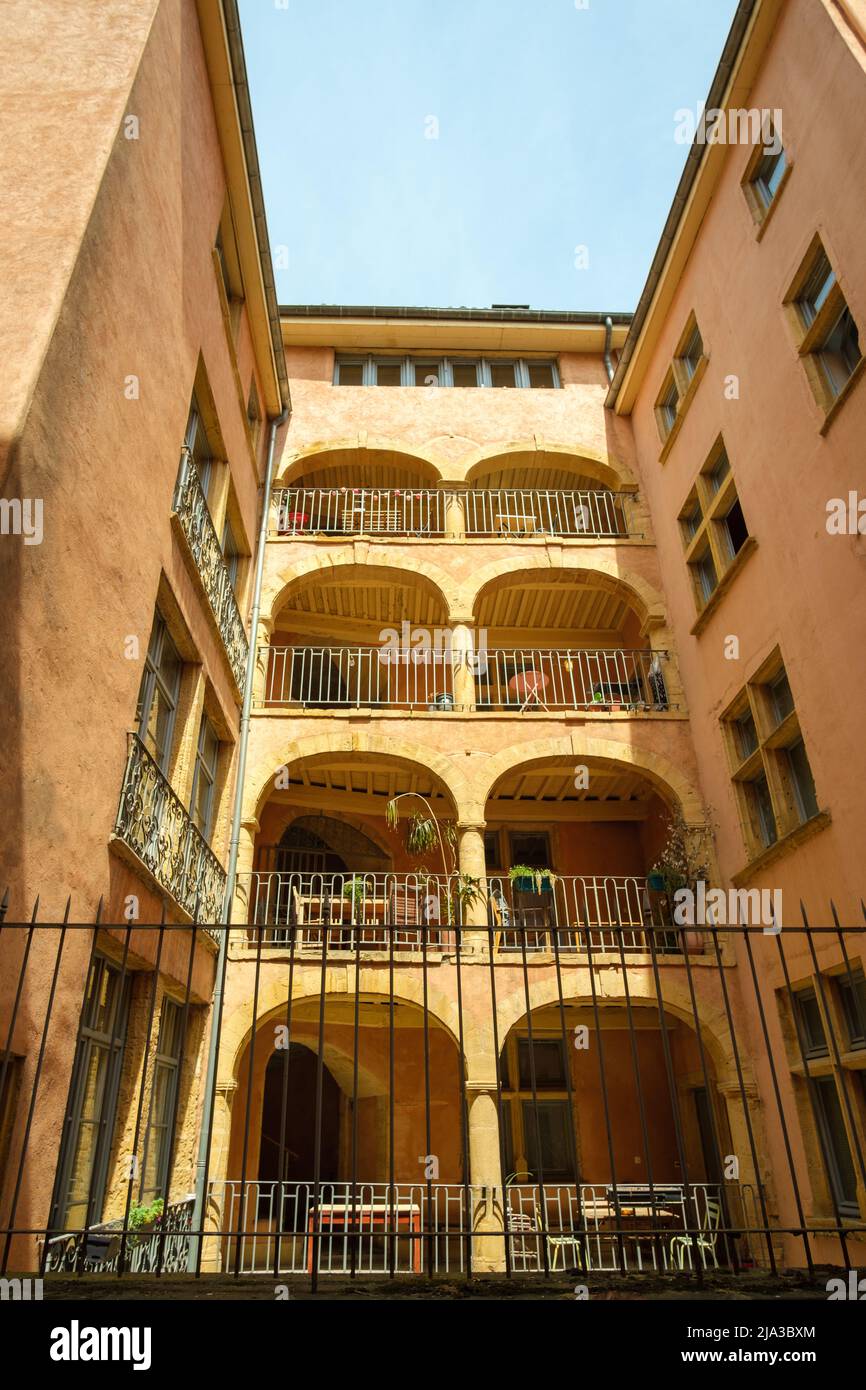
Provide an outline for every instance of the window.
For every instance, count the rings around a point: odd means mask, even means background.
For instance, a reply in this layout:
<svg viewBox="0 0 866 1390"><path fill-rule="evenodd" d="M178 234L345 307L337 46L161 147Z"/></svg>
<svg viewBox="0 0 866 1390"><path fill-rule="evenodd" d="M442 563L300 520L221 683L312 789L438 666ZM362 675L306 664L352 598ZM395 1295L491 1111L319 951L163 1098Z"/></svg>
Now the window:
<svg viewBox="0 0 866 1390"><path fill-rule="evenodd" d="M219 739L207 716L203 715L201 720L194 772L190 811L192 820L206 841L210 842L213 826L214 798L219 750Z"/></svg>
<svg viewBox="0 0 866 1390"><path fill-rule="evenodd" d="M848 1035L849 1048L853 1050L866 1047L866 979L862 970L853 970L850 975L846 972L836 977L836 984Z"/></svg>
<svg viewBox="0 0 866 1390"><path fill-rule="evenodd" d="M183 1008L173 1000L165 998L162 1005L156 1055L154 1062L149 1114L144 1143L140 1200L143 1204L152 1201L158 1196L167 1194L170 1176L171 1144L178 1089L183 1036Z"/></svg>
<svg viewBox="0 0 866 1390"><path fill-rule="evenodd" d="M780 655L776 651L748 683L721 719L728 750L734 789L737 798L749 857L754 858L785 835L819 816L820 811L806 748L799 724L792 689Z"/></svg>
<svg viewBox="0 0 866 1390"><path fill-rule="evenodd" d="M542 869L551 867L549 838L546 833L533 833L509 832L510 864Z"/></svg>
<svg viewBox="0 0 866 1390"><path fill-rule="evenodd" d="M261 409L254 379L251 381L247 407L247 419L254 453L257 449L261 424Z"/></svg>
<svg viewBox="0 0 866 1390"><path fill-rule="evenodd" d="M139 693L137 716L138 735L163 773L167 774L170 759L172 739L180 689L182 661L169 635L165 621L157 610L146 657Z"/></svg>
<svg viewBox="0 0 866 1390"><path fill-rule="evenodd" d="M566 1086L566 1060L561 1039L534 1039L530 1048L529 1038L518 1038L518 1078L520 1090L531 1090L533 1082L532 1066L534 1061L534 1077L536 1090L564 1090Z"/></svg>
<svg viewBox="0 0 866 1390"><path fill-rule="evenodd" d="M213 454L197 397L194 393L191 403L184 443L191 454L197 470L202 489L207 499L213 470Z"/></svg>
<svg viewBox="0 0 866 1390"><path fill-rule="evenodd" d="M468 388L555 389L560 385L556 363L549 360L463 357L458 355L445 357L379 356L372 354L336 355L334 381L338 385L389 386Z"/></svg>
<svg viewBox="0 0 866 1390"><path fill-rule="evenodd" d="M859 1215L856 1178L851 1152L836 1083L832 1076L818 1076L811 1080L810 1085L817 1122L829 1180L838 1210L845 1215Z"/></svg>
<svg viewBox="0 0 866 1390"><path fill-rule="evenodd" d="M228 325L232 340L236 343L244 297L243 280L230 205L226 199L214 245L214 258L218 268L220 285L224 302L224 311L228 316Z"/></svg>
<svg viewBox="0 0 866 1390"><path fill-rule="evenodd" d="M715 444L680 514L679 519L698 612L703 610L749 539L749 533L723 442L720 437Z"/></svg>
<svg viewBox="0 0 866 1390"><path fill-rule="evenodd" d="M501 833L497 830L486 830L484 834L484 843L485 865L488 871L503 870L501 847Z"/></svg>
<svg viewBox="0 0 866 1390"><path fill-rule="evenodd" d="M553 1101L547 1100L534 1102L530 1099L522 1101L522 1118L526 1147L528 1171L533 1179L539 1179L542 1172L545 1182L568 1182L574 1180L574 1166L570 1156L570 1120L567 1101Z"/></svg>
<svg viewBox="0 0 866 1390"><path fill-rule="evenodd" d="M700 332L695 323L682 350L679 360L682 365L683 373L689 382L693 378L703 355L703 345Z"/></svg>
<svg viewBox="0 0 866 1390"><path fill-rule="evenodd" d="M679 392L672 374L670 372L655 407L660 434L663 441L667 440L676 422L679 402Z"/></svg>
<svg viewBox="0 0 866 1390"><path fill-rule="evenodd" d="M232 588L236 593L241 554L237 545L231 525L227 518L224 526L221 545L222 551Z"/></svg>
<svg viewBox="0 0 866 1390"><path fill-rule="evenodd" d="M808 379L817 402L828 415L853 377L862 359L858 330L839 283L838 278L820 239L816 236L785 299L789 320Z"/></svg>
<svg viewBox="0 0 866 1390"><path fill-rule="evenodd" d="M772 127L764 135L761 142L756 146L748 163L742 183L743 191L755 221L761 229L767 222L769 212L774 206L791 167L777 132Z"/></svg>
<svg viewBox="0 0 866 1390"><path fill-rule="evenodd" d="M121 985L121 971L104 957L96 956L92 962L81 1018L51 1222L52 1228L82 1228L99 1220L101 1216L113 1136L118 1087L121 1073L128 1011L129 975Z"/></svg>
<svg viewBox="0 0 866 1390"><path fill-rule="evenodd" d="M814 988L797 991L794 995L794 1003L797 1017L799 1042L807 1059L828 1056L828 1045L819 1003Z"/></svg>

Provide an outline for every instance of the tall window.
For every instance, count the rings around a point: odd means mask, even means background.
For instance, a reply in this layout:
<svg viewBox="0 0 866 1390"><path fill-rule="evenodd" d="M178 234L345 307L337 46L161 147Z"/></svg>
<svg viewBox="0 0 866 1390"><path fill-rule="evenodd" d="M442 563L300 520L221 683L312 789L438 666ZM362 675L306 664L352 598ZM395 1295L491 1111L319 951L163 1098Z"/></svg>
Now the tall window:
<svg viewBox="0 0 866 1390"><path fill-rule="evenodd" d="M153 1074L148 1123L145 1138L140 1201L148 1202L167 1192L170 1178L171 1140L180 1076L180 1062L183 1038L183 1008L173 1000L165 998L162 1005L159 1032Z"/></svg>
<svg viewBox="0 0 866 1390"><path fill-rule="evenodd" d="M203 714L200 726L195 765L191 803L191 818L205 840L209 843L212 835L215 804L215 790L219 750L218 736L207 716Z"/></svg>
<svg viewBox="0 0 866 1390"><path fill-rule="evenodd" d="M236 592L241 555L230 523L227 518L224 524L221 547L232 587Z"/></svg>
<svg viewBox="0 0 866 1390"><path fill-rule="evenodd" d="M569 1110L566 1069L568 1065L566 1051L561 1038L533 1037L531 1045L528 1037L511 1036L507 1041L502 1056L502 1082L506 1159L509 1172L517 1174L519 1181L538 1180L542 1172L545 1182L573 1181L575 1177L573 1123Z"/></svg>
<svg viewBox="0 0 866 1390"><path fill-rule="evenodd" d="M839 283L838 278L820 238L816 236L786 296L785 305L801 358L817 402L828 413L841 395L863 360L858 329Z"/></svg>
<svg viewBox="0 0 866 1390"><path fill-rule="evenodd" d="M655 402L655 412L659 433L663 446L661 458L665 458L700 380L707 363L702 337L693 311L689 316Z"/></svg>
<svg viewBox="0 0 866 1390"><path fill-rule="evenodd" d="M749 539L749 533L723 442L718 439L682 509L679 518L687 565L691 574L696 604L699 611L703 609Z"/></svg>
<svg viewBox="0 0 866 1390"><path fill-rule="evenodd" d="M196 467L201 485L206 498L208 497L213 471L213 454L197 397L193 394L184 441L191 454Z"/></svg>
<svg viewBox="0 0 866 1390"><path fill-rule="evenodd" d="M830 1188L837 1208L844 1215L859 1215L856 1175L839 1087L849 1087L856 1074L843 1069L837 1078L833 1073L822 1005L814 988L808 987L794 993L794 1017L796 1048L791 1047L791 1055L797 1070L804 1078L811 1102Z"/></svg>
<svg viewBox="0 0 866 1390"><path fill-rule="evenodd" d="M122 1066L128 1010L129 975L121 988L121 971L109 960L97 955L92 962L79 1029L68 1111L65 1121L54 1202L53 1228L82 1228L100 1220L113 1138L118 1088Z"/></svg>
<svg viewBox="0 0 866 1390"><path fill-rule="evenodd" d="M756 858L779 839L820 814L815 787L787 673L777 651L744 688L723 717L722 722L749 858Z"/></svg>
<svg viewBox="0 0 866 1390"><path fill-rule="evenodd" d="M167 775L171 754L171 748L180 688L182 661L169 635L165 621L157 610L145 661L138 701L138 734L163 773Z"/></svg>

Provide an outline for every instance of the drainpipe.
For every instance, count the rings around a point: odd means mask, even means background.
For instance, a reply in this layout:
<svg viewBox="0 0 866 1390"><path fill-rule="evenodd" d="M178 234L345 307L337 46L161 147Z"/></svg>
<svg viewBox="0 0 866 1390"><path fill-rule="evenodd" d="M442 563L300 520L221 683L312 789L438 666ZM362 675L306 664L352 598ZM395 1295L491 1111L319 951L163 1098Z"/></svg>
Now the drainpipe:
<svg viewBox="0 0 866 1390"><path fill-rule="evenodd" d="M289 407L285 406L281 414L272 418L257 548L250 626L250 638L242 709L239 731L238 758L228 867L223 909L224 928L221 936L212 1006L212 1018L195 1185L195 1201L192 1220L192 1232L203 1231L206 1203L205 1192L212 1135L220 1034L228 953L229 927L236 883L246 762L256 661L256 646L261 600L264 558L273 478L276 431L289 418ZM201 1236L193 1234L190 1241L187 1269L191 1273L197 1273Z"/></svg>
<svg viewBox="0 0 866 1390"><path fill-rule="evenodd" d="M613 381L615 373L610 350L611 346L613 326L612 319L608 314L605 320L604 363L609 382Z"/></svg>

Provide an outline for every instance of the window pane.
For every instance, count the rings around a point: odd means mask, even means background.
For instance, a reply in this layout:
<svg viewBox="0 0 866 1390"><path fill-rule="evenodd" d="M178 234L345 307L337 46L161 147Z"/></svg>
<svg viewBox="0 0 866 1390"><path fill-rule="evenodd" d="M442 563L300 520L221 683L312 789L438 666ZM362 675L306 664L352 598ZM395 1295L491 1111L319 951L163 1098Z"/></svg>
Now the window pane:
<svg viewBox="0 0 866 1390"><path fill-rule="evenodd" d="M565 1062L562 1043L559 1039L533 1039L532 1054L535 1065L535 1085L537 1090L566 1090ZM532 1090L532 1076L529 1038L518 1038L519 1090Z"/></svg>
<svg viewBox="0 0 866 1390"><path fill-rule="evenodd" d="M551 868L549 854L549 842L546 834L534 834L510 833L509 838L511 865L524 865L531 868Z"/></svg>
<svg viewBox="0 0 866 1390"><path fill-rule="evenodd" d="M342 385L361 385L363 380L363 365L360 363L340 363L338 367L338 383Z"/></svg>
<svg viewBox="0 0 866 1390"><path fill-rule="evenodd" d="M696 326L684 347L681 359L689 378L693 377L703 354L703 346L700 332Z"/></svg>
<svg viewBox="0 0 866 1390"><path fill-rule="evenodd" d="M789 768L794 786L801 819L806 820L818 814L818 805L812 776L803 740L799 738L786 752Z"/></svg>
<svg viewBox="0 0 866 1390"><path fill-rule="evenodd" d="M750 711L734 721L734 725L738 750L741 759L745 760L759 746L755 724Z"/></svg>
<svg viewBox="0 0 866 1390"><path fill-rule="evenodd" d="M478 385L477 363L472 363L454 361L452 365L452 371L453 383L455 387L474 387Z"/></svg>
<svg viewBox="0 0 866 1390"><path fill-rule="evenodd" d="M786 167L786 158L784 150L780 150L777 154L771 154L764 157L758 166L753 183L766 207L772 202Z"/></svg>
<svg viewBox="0 0 866 1390"><path fill-rule="evenodd" d="M528 363L528 371L530 387L535 389L548 388L554 387L553 365L545 363Z"/></svg>
<svg viewBox="0 0 866 1390"><path fill-rule="evenodd" d="M768 785L765 777L761 777L750 785L759 836L763 844L767 847L775 843L778 837L777 829Z"/></svg>
<svg viewBox="0 0 866 1390"><path fill-rule="evenodd" d="M732 558L737 555L748 537L748 532L739 500L736 498L725 518L725 529Z"/></svg>
<svg viewBox="0 0 866 1390"><path fill-rule="evenodd" d="M813 1090L830 1182L839 1208L857 1210L857 1188L854 1168L835 1081L829 1077L819 1077L813 1081Z"/></svg>
<svg viewBox="0 0 866 1390"><path fill-rule="evenodd" d="M866 1046L866 980L861 970L852 972L853 986L846 973L838 977L838 987L851 1048Z"/></svg>
<svg viewBox="0 0 866 1390"><path fill-rule="evenodd" d="M375 363L376 384L380 386L400 386L402 366L400 361Z"/></svg>
<svg viewBox="0 0 866 1390"><path fill-rule="evenodd" d="M493 387L515 387L516 383L515 378L515 368L513 363L501 363L493 362L491 365L491 378Z"/></svg>
<svg viewBox="0 0 866 1390"><path fill-rule="evenodd" d="M726 454L723 452L708 475L713 492L717 493L720 489L724 480L730 471L730 465Z"/></svg>
<svg viewBox="0 0 866 1390"><path fill-rule="evenodd" d="M786 673L783 671L771 684L771 696L777 722L781 723L794 708L793 698Z"/></svg>
<svg viewBox="0 0 866 1390"><path fill-rule="evenodd" d="M704 602L708 601L717 586L717 577L714 564L710 553L708 550L695 562L694 567L697 577L700 591Z"/></svg>
<svg viewBox="0 0 866 1390"><path fill-rule="evenodd" d="M850 310L846 307L830 331L820 352L820 359L826 376L834 395L839 393L851 375L861 357L858 332Z"/></svg>
<svg viewBox="0 0 866 1390"><path fill-rule="evenodd" d="M564 1101L542 1101L535 1104L531 1101L524 1101L522 1108L526 1155L531 1175L536 1178L543 1169L544 1181L567 1181L574 1178L574 1174L570 1151L568 1103ZM538 1145L540 1137L540 1164Z"/></svg>
<svg viewBox="0 0 866 1390"><path fill-rule="evenodd" d="M813 322L835 282L835 275L825 254L822 249L797 301L802 316L807 326Z"/></svg>
<svg viewBox="0 0 866 1390"><path fill-rule="evenodd" d="M441 372L441 364L437 362L430 362L424 363L415 361L413 365L413 377L415 386L441 385L442 381Z"/></svg>
<svg viewBox="0 0 866 1390"><path fill-rule="evenodd" d="M807 1056L827 1056L828 1048L823 1021L815 992L811 990L802 990L795 995L795 1004L799 1018L803 1047Z"/></svg>

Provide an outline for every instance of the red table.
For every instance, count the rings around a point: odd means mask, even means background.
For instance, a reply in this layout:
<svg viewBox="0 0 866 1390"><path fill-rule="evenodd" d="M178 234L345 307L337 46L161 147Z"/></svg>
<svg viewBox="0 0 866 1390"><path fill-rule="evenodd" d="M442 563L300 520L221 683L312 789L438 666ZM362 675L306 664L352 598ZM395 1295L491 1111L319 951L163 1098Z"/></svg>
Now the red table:
<svg viewBox="0 0 866 1390"><path fill-rule="evenodd" d="M382 1225L383 1231L393 1217L399 1230L401 1223L405 1223L410 1233L415 1237L412 1241L412 1265L414 1273L421 1273L421 1241L418 1237L421 1232L421 1209L416 1203L398 1202L392 1204L387 1202L364 1203L358 1202L353 1213L351 1201L322 1205L310 1211L308 1222L308 1253L307 1258L308 1272L313 1273L313 1243L315 1239L325 1240L329 1238L323 1228L327 1223L331 1228L336 1223L341 1223L344 1229L353 1215L358 1226L362 1228L366 1221L372 1234L377 1223ZM319 1216L320 1235L316 1236L314 1229L316 1211Z"/></svg>

